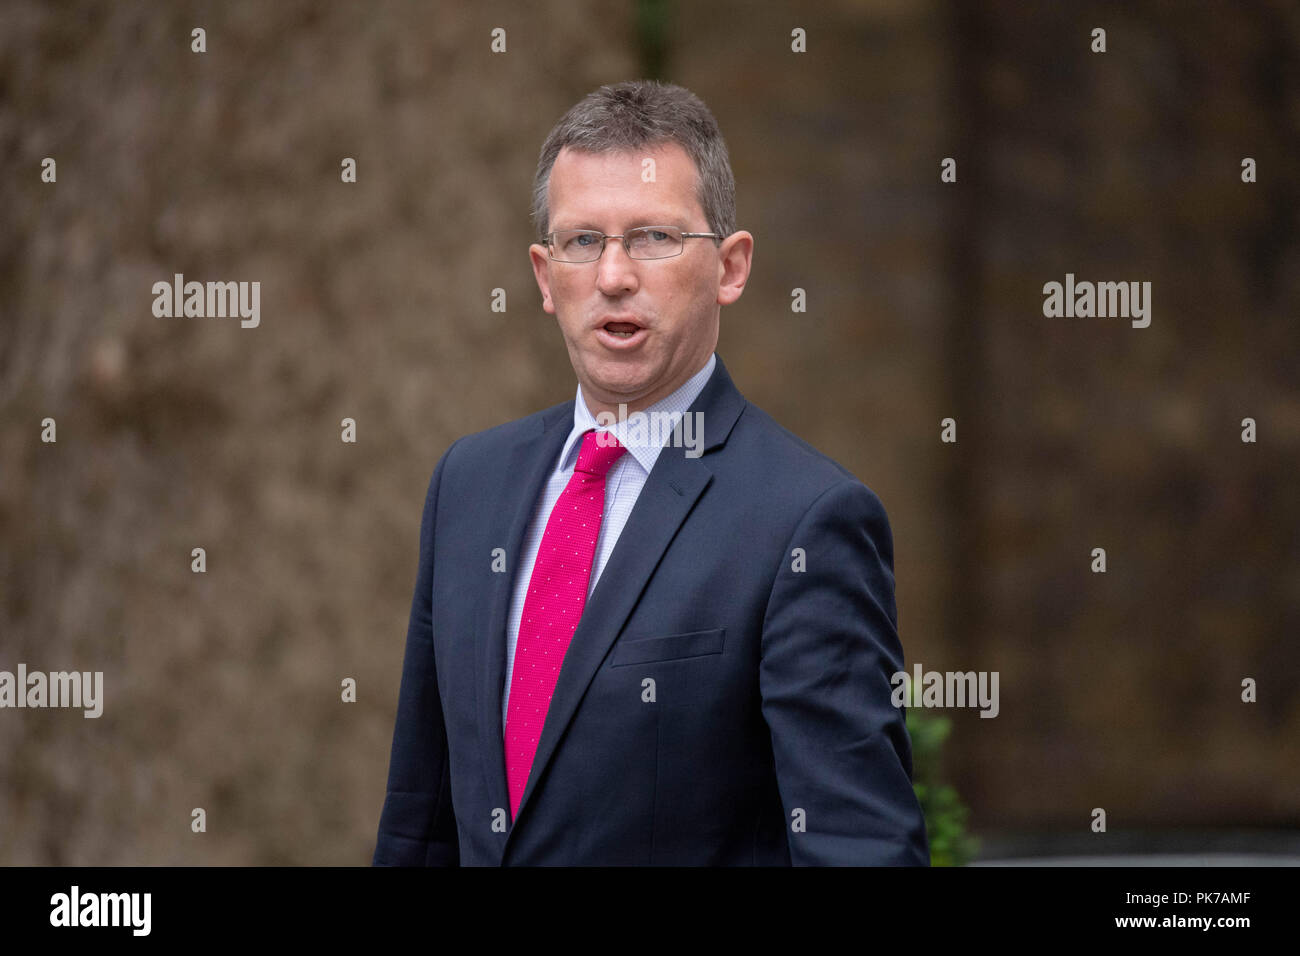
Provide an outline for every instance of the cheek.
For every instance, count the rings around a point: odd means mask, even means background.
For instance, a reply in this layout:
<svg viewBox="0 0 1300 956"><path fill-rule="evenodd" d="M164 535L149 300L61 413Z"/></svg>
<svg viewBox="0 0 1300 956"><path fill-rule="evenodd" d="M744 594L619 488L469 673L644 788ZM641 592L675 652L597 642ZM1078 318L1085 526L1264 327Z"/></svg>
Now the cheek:
<svg viewBox="0 0 1300 956"><path fill-rule="evenodd" d="M570 298L569 280L553 275L550 282L550 292L552 299L556 302L567 302Z"/></svg>
<svg viewBox="0 0 1300 956"><path fill-rule="evenodd" d="M674 311L685 319L689 317L690 323L694 325L694 316L707 311L709 306L716 298L715 279L713 273L707 269L696 267L688 271L684 271L671 293Z"/></svg>
<svg viewBox="0 0 1300 956"><path fill-rule="evenodd" d="M557 317L566 327L582 323L582 296L575 280L571 277L556 277L552 282L550 289L552 304L556 309Z"/></svg>
<svg viewBox="0 0 1300 956"><path fill-rule="evenodd" d="M655 283L654 288L657 301L671 307L673 313L678 314L693 308L700 296L706 294L708 275L700 270L698 266L683 263L681 268L663 276L661 281Z"/></svg>

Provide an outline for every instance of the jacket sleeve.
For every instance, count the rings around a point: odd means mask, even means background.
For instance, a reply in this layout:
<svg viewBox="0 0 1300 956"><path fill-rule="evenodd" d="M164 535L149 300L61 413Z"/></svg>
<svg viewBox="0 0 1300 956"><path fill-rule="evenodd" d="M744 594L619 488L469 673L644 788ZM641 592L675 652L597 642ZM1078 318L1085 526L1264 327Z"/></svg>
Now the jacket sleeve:
<svg viewBox="0 0 1300 956"><path fill-rule="evenodd" d="M450 765L442 705L438 686L432 632L432 590L435 528L439 487L446 461L455 447L454 442L436 466L428 490L421 523L419 564L407 635L385 800L382 810L372 866L459 866L458 834L451 798Z"/></svg>
<svg viewBox="0 0 1300 956"><path fill-rule="evenodd" d="M769 727L792 865L930 865L924 818L911 784L911 746L903 709L891 704L891 676L904 668L895 607L892 536L884 507L868 486L849 479L825 491L806 511L788 543L769 598L761 643L760 682L763 715ZM806 569L798 570L791 552L802 548Z"/></svg>

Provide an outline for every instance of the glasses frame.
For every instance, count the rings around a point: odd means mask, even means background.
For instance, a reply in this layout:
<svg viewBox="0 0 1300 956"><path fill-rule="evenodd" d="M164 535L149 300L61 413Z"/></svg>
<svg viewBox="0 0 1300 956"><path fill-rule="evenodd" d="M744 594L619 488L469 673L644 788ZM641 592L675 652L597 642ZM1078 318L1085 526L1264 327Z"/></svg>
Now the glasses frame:
<svg viewBox="0 0 1300 956"><path fill-rule="evenodd" d="M688 232L676 225L648 225L631 228L629 233L645 230L661 230L670 229L680 233L683 243L677 252L667 256L643 257L633 255L625 234L605 234L593 229L568 229L549 232L544 238L550 260L569 264L584 264L590 262L599 261L602 257L609 239L620 239L628 258L638 261L655 261L680 256L684 250L684 240L690 238L711 238L718 242L724 237L711 232ZM583 233L600 236L601 240L599 250L595 256L590 259L578 260L568 260L556 258L553 252L556 242L555 237L562 233Z"/></svg>

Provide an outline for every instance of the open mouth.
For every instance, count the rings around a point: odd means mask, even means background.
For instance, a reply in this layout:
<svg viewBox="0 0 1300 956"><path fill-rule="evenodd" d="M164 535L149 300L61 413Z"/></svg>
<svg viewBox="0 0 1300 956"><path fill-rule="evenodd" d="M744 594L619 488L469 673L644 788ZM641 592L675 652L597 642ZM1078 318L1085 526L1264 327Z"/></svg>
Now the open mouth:
<svg viewBox="0 0 1300 956"><path fill-rule="evenodd" d="M631 349L637 347L644 341L648 334L647 330L636 322L610 320L597 328L597 338L609 349Z"/></svg>

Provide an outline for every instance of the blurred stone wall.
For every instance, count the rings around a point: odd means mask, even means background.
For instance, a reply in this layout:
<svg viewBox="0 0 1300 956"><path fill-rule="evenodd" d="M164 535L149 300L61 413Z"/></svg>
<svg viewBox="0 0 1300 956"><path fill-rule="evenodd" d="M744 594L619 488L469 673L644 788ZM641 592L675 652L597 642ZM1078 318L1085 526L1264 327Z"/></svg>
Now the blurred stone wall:
<svg viewBox="0 0 1300 956"><path fill-rule="evenodd" d="M969 159L955 218L950 321L960 324L950 367L967 369L954 396L966 418L955 504L969 542L958 562L962 616L952 632L964 658L1002 673L1003 699L1016 704L958 737L960 779L984 826L1079 829L1094 807L1108 808L1111 828L1295 826L1300 812L1300 652L1300 503L1293 474L1300 441L1300 243L1296 157L1300 152L1300 11L1288 3L1026 5L960 5L953 27L965 78L955 87L955 139ZM1044 318L1042 286L1071 272L1080 280L1144 280L1152 283L1150 325L1139 329L1123 318ZM1107 573L1091 573L1091 550L1106 548ZM1107 52L1090 51L1092 28L1106 28ZM1244 678L1258 681L1258 703L1241 702ZM1258 162L1258 183L1241 181L1245 156ZM1257 421L1258 442L1242 442L1242 420Z"/></svg>
<svg viewBox="0 0 1300 956"><path fill-rule="evenodd" d="M641 75L646 48L633 3L9 3L0 22L0 668L104 670L107 702L98 721L71 711L0 711L0 864L352 864L368 862L382 802L424 493L433 464L454 438L572 397L574 374L528 268L530 182L542 139L567 107L597 85ZM723 312L721 352L746 396L863 478L886 503L895 537L900 625L908 666L1001 671L1000 718L958 712L946 762L979 831L1085 828L1092 806L1109 807L1114 826L1295 824L1299 789L1296 625L1300 591L1294 463L1300 432L1296 337L1297 18L1288 4L1079 6L830 0L820 5L723 3L666 5L664 76L699 92L721 122L737 177L740 226L755 234L754 275L741 301ZM1153 324L1139 331L1118 320L1044 318L1041 286L1070 272L1082 279L1153 281ZM151 284L180 272L191 280L260 280L262 321L154 318ZM1261 680L1258 705L1238 703L1242 676ZM1088 53L1088 31L1106 26L1109 52ZM1240 443L1244 416L1260 421L1260 443ZM1241 157L1258 159L1260 182L1240 182ZM942 157L958 158L958 183L939 182ZM944 416L958 419L957 445L938 441ZM358 703L339 702L342 677L358 680ZM43 157L57 158L58 184L39 181ZM1107 548L1109 572L1089 573L1095 546ZM808 31L808 54L790 53L793 27ZM192 808L207 809L208 833L190 833ZM58 443L39 442L44 417L58 420ZM357 159L358 182L339 182L342 158ZM207 53L189 52L193 27L207 29ZM507 53L489 51L492 28L507 29ZM207 549L207 573L190 572L193 547ZM793 288L807 290L808 313L790 312ZM340 442L342 418L357 420L357 443ZM491 311L492 289L506 289L508 312Z"/></svg>

